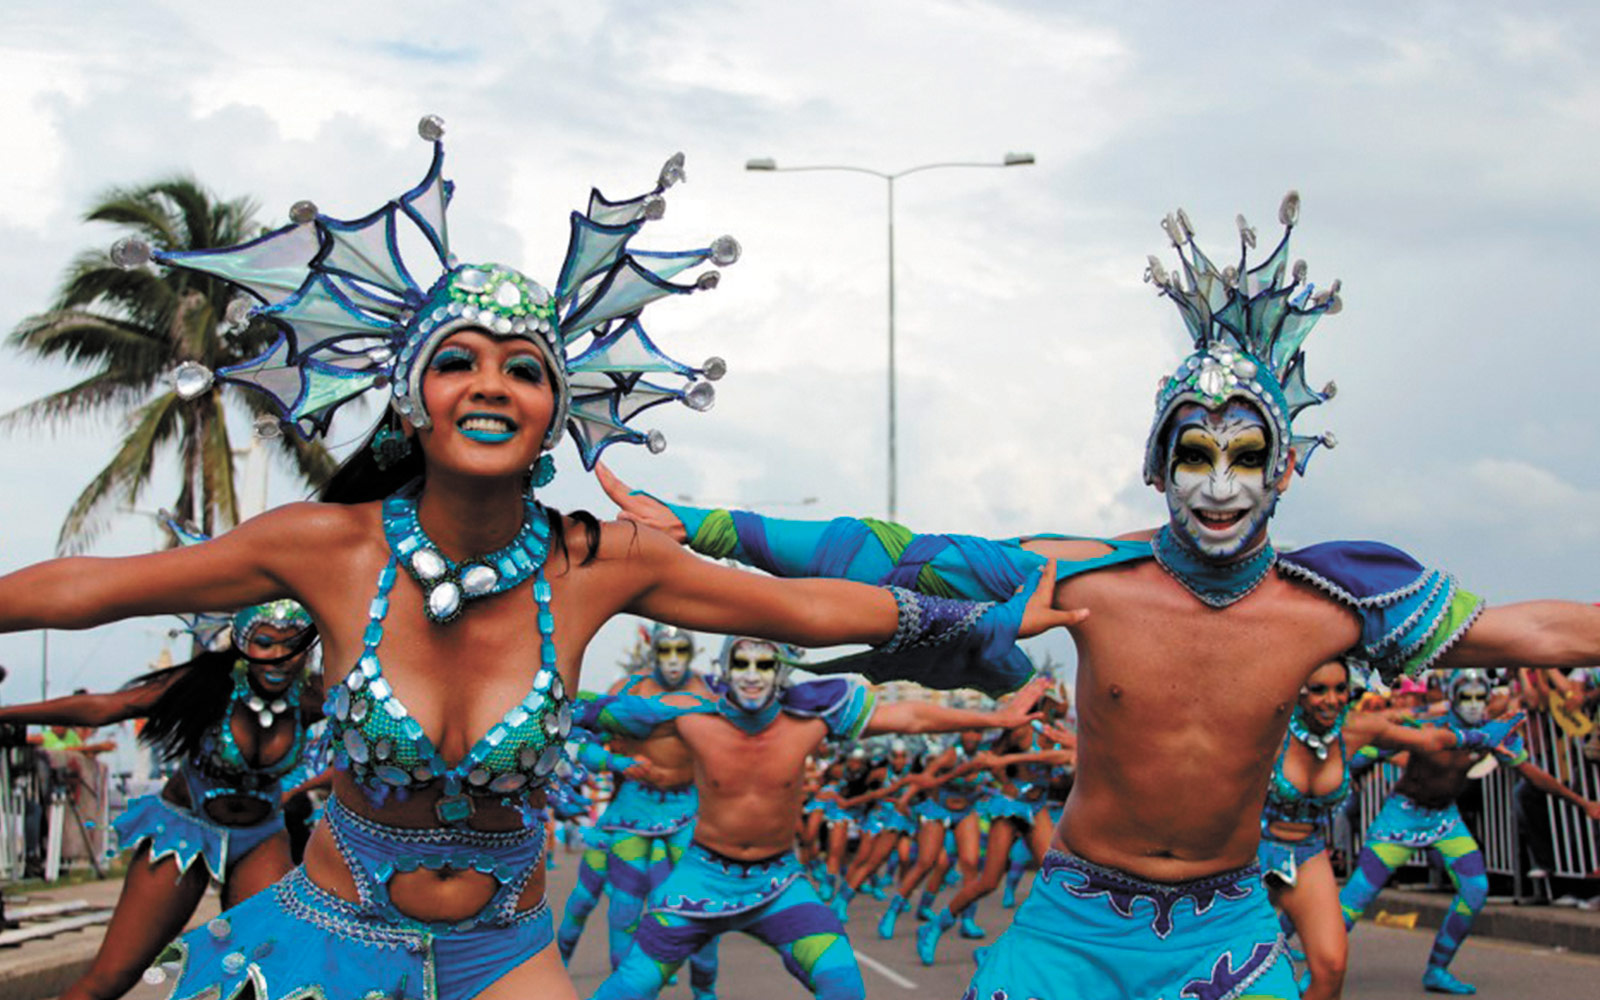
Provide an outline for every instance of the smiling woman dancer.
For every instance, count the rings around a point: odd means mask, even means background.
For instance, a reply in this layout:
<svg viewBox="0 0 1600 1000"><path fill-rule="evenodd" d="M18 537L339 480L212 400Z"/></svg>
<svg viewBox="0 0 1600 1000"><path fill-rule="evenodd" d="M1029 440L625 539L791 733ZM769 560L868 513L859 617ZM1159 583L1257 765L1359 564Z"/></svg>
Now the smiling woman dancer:
<svg viewBox="0 0 1600 1000"><path fill-rule="evenodd" d="M0 709L0 722L101 726L139 717L148 720L139 738L179 768L159 793L133 800L114 823L121 845L133 852L116 909L90 969L62 995L64 1000L121 997L189 920L211 880L221 882L224 905L239 903L283 876L293 867L281 804L282 780L302 762L306 724L319 716L321 686L303 677L312 638L310 617L291 600L247 608L232 619L232 642L183 664L140 676L119 692L77 695Z"/></svg>
<svg viewBox="0 0 1600 1000"><path fill-rule="evenodd" d="M1300 935L1309 977L1304 1000L1327 1000L1341 995L1348 954L1348 940L1339 898L1339 887L1329 859L1324 831L1333 816L1342 808L1351 791L1350 755L1370 744L1384 749L1437 751L1458 747L1487 747L1482 733L1461 727L1420 730L1403 726L1378 712L1349 713L1350 670L1345 661L1336 659L1320 666L1306 680L1289 723L1289 731L1276 758L1263 811L1258 859L1272 900Z"/></svg>
<svg viewBox="0 0 1600 1000"><path fill-rule="evenodd" d="M254 313L281 326L285 335L266 356L216 374L189 364L176 379L192 395L217 379L267 392L287 424L311 433L325 431L335 409L370 388L387 395L394 413L329 486L330 503L283 506L200 546L126 559L52 561L0 579L0 629L86 627L120 617L292 597L307 606L326 647L330 736L340 771L302 868L174 945L175 996L367 998L572 997L544 900L542 792L561 753L586 644L610 617L624 611L695 629L762 634L802 644L879 643L905 667L956 676L994 661L1015 682L1017 634L1083 617L1048 610L1049 570L1036 598L980 606L843 582L778 581L701 561L659 533L546 510L530 493L553 475L552 447L570 430L586 466L615 441L663 444L626 423L647 406L675 399L705 409L720 359L696 369L666 358L636 321L648 301L714 285L715 271L682 285L671 278L706 263L731 264L739 249L731 237L682 253L629 253L627 245L682 174L680 156L668 161L654 190L626 202L592 196L587 214L574 213L568 252L553 292L503 265L457 263L446 240L442 123L430 115L418 129L434 146L432 165L420 185L359 220L330 219L306 201L291 209L292 224L238 248L173 254L125 241L112 249L119 264L161 263L234 282L264 302ZM402 259L400 226L416 230L431 252Z"/></svg>

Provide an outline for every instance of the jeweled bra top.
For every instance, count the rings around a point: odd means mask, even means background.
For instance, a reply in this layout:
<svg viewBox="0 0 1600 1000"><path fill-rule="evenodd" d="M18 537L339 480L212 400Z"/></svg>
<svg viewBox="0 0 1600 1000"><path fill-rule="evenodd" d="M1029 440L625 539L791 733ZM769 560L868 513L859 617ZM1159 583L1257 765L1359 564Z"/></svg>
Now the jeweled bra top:
<svg viewBox="0 0 1600 1000"><path fill-rule="evenodd" d="M1352 787L1352 780L1346 760L1344 737L1341 732L1338 737L1338 759L1343 767L1340 784L1331 792L1318 796L1310 795L1289 781L1282 771L1289 743L1295 737L1287 736L1274 765L1263 815L1264 822L1321 823L1330 819L1349 797Z"/></svg>
<svg viewBox="0 0 1600 1000"><path fill-rule="evenodd" d="M384 523L392 550L369 610L363 652L342 683L333 686L325 703L336 760L377 803L442 783L442 795L434 810L445 824L461 824L475 812L475 798L499 796L502 804L522 808L525 820L534 821L527 804L528 794L551 780L572 722L572 711L556 666L550 586L542 571L549 529L543 510L530 499L523 531L504 549L457 565L443 556L417 527L414 498L403 492L385 500ZM446 762L421 726L398 699L383 674L379 656L391 591L402 564L422 586L429 618L443 623L455 619L467 599L505 591L530 578L541 642L541 662L533 676L530 692L485 733L458 762Z"/></svg>
<svg viewBox="0 0 1600 1000"><path fill-rule="evenodd" d="M202 735L198 751L187 758L184 765L193 786L197 786L207 800L219 797L239 795L262 799L277 805L277 788L282 779L299 765L303 756L305 730L299 708L303 678L297 676L283 696L272 701L272 709L263 708L255 711L264 716L263 730L270 726L275 715L288 713L294 726L293 742L286 754L269 764L253 765L245 760L233 734L232 721L237 706L262 700L249 685L249 668L246 661L240 659L233 668L233 690L225 709Z"/></svg>

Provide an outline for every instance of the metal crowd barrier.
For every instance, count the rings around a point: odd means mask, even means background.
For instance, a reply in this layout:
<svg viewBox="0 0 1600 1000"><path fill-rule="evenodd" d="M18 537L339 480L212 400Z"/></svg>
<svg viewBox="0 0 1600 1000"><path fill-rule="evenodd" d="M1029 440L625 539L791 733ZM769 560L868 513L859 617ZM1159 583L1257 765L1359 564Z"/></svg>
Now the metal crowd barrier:
<svg viewBox="0 0 1600 1000"><path fill-rule="evenodd" d="M1514 788L1519 775L1500 766L1481 780L1482 812L1465 818L1482 849L1489 872L1523 879L1532 865L1522 848L1514 807ZM1557 780L1590 800L1600 800L1600 764L1585 758L1582 740L1568 736L1548 713L1529 714L1524 733L1531 762L1555 776ZM1548 818L1555 865L1549 874L1569 878L1600 878L1600 825L1592 821L1579 809L1565 800L1540 794ZM1400 775L1400 769L1389 763L1379 764L1360 784L1353 833L1355 850ZM1408 865L1427 866L1426 852L1415 853Z"/></svg>

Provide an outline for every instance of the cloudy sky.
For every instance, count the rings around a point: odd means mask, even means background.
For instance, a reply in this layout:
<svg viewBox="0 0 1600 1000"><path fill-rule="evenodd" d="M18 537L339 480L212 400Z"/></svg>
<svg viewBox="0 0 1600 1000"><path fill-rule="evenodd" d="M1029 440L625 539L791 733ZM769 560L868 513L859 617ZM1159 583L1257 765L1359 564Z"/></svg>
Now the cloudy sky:
<svg viewBox="0 0 1600 1000"><path fill-rule="evenodd" d="M654 307L648 326L667 350L692 360L718 353L731 367L712 413L663 412L666 454L611 453L618 472L651 490L822 516L885 513L886 185L860 173L746 173L748 157L895 171L934 161L999 161L1005 152L1034 152L1037 166L921 172L897 184L901 519L918 528L1009 535L1040 531L1107 533L1155 524L1164 508L1138 476L1154 384L1187 350L1177 314L1140 280L1146 254L1164 249L1159 217L1181 204L1215 256L1235 253L1234 213L1243 213L1271 243L1278 200L1292 186L1305 198L1295 245L1317 283L1343 279L1345 311L1323 322L1308 343L1312 381L1338 380L1340 397L1300 423L1339 435L1279 510L1280 544L1346 537L1391 540L1499 602L1551 595L1593 600L1600 511L1599 433L1589 400L1600 362L1582 283L1596 271L1600 97L1596 15L1582 5L1236 3L1231 5L887 0L880 2L390 3L114 6L65 1L8 13L0 42L0 109L9 148L0 198L1 328L46 305L71 254L119 235L79 218L104 189L190 171L222 196L251 195L274 225L300 197L346 218L366 212L419 179L429 156L413 127L423 112L446 118L454 248L465 259L504 260L552 281L565 242L565 216L595 185L618 197L647 189L664 157L683 149L690 177L640 244L680 248L731 231L747 251L717 291ZM109 455L114 423L0 440L0 570L48 557L65 508ZM51 692L114 685L160 650L167 622L145 621L51 638ZM0 639L7 702L37 696L42 642L36 634ZM10 409L76 378L11 356L0 375L0 409ZM610 511L568 449L550 503ZM131 512L95 551L133 553L157 543L149 517ZM603 680L628 630L621 622L591 648L592 680ZM157 508L175 491L168 471L134 507ZM300 495L281 469L267 489L275 503Z"/></svg>

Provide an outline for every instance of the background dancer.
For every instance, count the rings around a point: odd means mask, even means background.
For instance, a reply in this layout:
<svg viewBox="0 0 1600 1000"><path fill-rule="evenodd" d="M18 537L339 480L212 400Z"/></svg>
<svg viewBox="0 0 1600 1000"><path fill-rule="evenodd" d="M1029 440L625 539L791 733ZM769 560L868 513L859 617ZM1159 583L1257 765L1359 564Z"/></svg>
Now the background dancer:
<svg viewBox="0 0 1600 1000"><path fill-rule="evenodd" d="M240 902L288 873L294 865L282 808L283 778L302 764L306 726L320 716L321 680L304 676L314 634L308 614L293 601L278 601L239 611L221 649L135 679L121 691L103 694L79 694L38 703L0 707L0 721L97 727L134 718L147 719L139 739L178 768L159 793L133 799L113 823L123 848L132 852L116 908L89 970L62 994L64 1000L120 997L133 987L162 950L183 930L211 881L220 883L224 907Z"/></svg>
<svg viewBox="0 0 1600 1000"><path fill-rule="evenodd" d="M1418 723L1459 735L1459 742L1446 748L1413 749L1397 784L1370 827L1352 875L1340 895L1346 929L1352 928L1396 870L1417 850L1430 849L1442 859L1457 892L1432 946L1422 980L1428 991L1455 994L1474 994L1477 989L1449 972L1449 967L1487 899L1488 883L1482 852L1462 819L1455 802L1470 782L1469 772L1488 752L1546 794L1559 796L1582 808L1592 820L1600 821L1600 804L1584 798L1529 761L1520 731L1523 715L1492 721L1487 715L1492 689L1486 674L1476 670L1457 673L1448 682L1449 712L1443 717L1418 716Z"/></svg>
<svg viewBox="0 0 1600 1000"><path fill-rule="evenodd" d="M867 686L843 677L786 685L795 654L760 639L729 637L718 661L725 691L712 707L677 696L674 723L693 756L701 807L694 838L677 868L651 897L632 950L593 996L593 1000L644 1000L656 996L675 968L708 941L733 930L748 933L780 952L786 969L821 999L856 1000L865 996L859 969L842 924L810 885L795 854L793 833L801 808L801 781L807 759L827 736L848 740L875 733L948 731L1025 722L1044 682L1026 688L1005 708L990 714L915 701L880 704Z"/></svg>
<svg viewBox="0 0 1600 1000"><path fill-rule="evenodd" d="M691 840L698 803L690 752L670 725L637 737L615 736L615 751L635 762L619 774L614 796L597 824L606 842L606 886L609 896L607 916L611 968L615 969L631 946L646 898L663 882ZM608 693L645 696L680 693L710 700L716 696L691 666L696 652L693 633L657 622L649 628L649 671L619 680ZM716 973L715 943L691 958L691 987L696 997L713 996Z"/></svg>
<svg viewBox="0 0 1600 1000"><path fill-rule="evenodd" d="M1057 603L1088 608L1093 614L1076 628L1079 767L1051 852L1011 929L986 953L968 995L1058 995L1063 982L1085 995L1298 995L1280 931L1255 865L1262 801L1298 690L1314 668L1353 649L1384 673L1480 665L1576 666L1600 661L1600 609L1568 602L1531 602L1487 610L1448 576L1380 543L1337 542L1281 553L1269 541L1268 523L1291 478L1331 436L1296 436L1291 421L1334 393L1309 388L1301 345L1318 319L1340 307L1337 284L1315 290L1287 247L1301 205L1293 192L1279 208L1285 236L1259 263L1249 260L1257 232L1241 219L1239 263L1218 267L1196 247L1187 214L1176 212L1163 223L1182 263L1176 274L1152 257L1146 277L1177 305L1196 349L1160 386L1144 459L1144 478L1166 496L1168 524L1113 540L1041 535L998 541L959 535L916 535L897 526L855 521L802 522L665 504L631 492L607 472L601 482L628 517L665 529L707 555L738 558L782 575L826 574L898 582L970 597L1002 594L1042 559L1061 561Z"/></svg>
<svg viewBox="0 0 1600 1000"><path fill-rule="evenodd" d="M1013 845L1021 842L1040 866L1048 852L1054 827L1044 798L1054 768L1067 765L1073 756L1064 749L1042 749L1038 744L1035 723L1011 729L994 749L982 752L954 772L981 771L992 777L992 789L977 802L977 816L988 823L977 870L965 875L948 905L917 929L917 955L924 965L934 964L937 945L944 932L957 924L958 917L963 923L963 936L974 937L977 902L1000 887L1009 866Z"/></svg>

